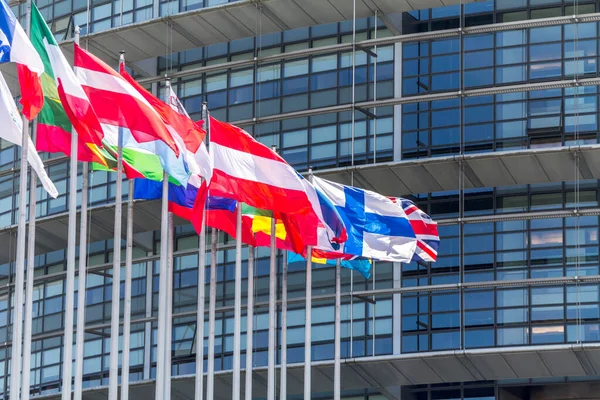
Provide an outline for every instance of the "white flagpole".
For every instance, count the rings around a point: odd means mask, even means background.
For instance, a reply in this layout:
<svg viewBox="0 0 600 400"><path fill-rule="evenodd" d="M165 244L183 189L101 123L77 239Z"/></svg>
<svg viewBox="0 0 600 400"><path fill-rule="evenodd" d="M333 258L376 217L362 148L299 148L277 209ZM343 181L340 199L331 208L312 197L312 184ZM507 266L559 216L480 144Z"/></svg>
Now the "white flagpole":
<svg viewBox="0 0 600 400"><path fill-rule="evenodd" d="M21 374L21 354L23 319L23 298L25 263L26 231L26 214L27 200L26 195L28 162L27 159L28 153L29 121L23 116L23 126L19 186L20 191L19 200L19 208L16 261L15 264L15 284L12 345L11 352L11 358L10 399L15 400L20 398ZM31 0L27 0L25 17L26 23L25 29L28 34L30 30Z"/></svg>
<svg viewBox="0 0 600 400"><path fill-rule="evenodd" d="M23 355L22 368L21 399L25 400L29 400L30 396L30 385L32 334L33 301L34 281L35 255L36 219L36 192L37 188L36 173L32 167L31 172L29 210L29 223L27 251L26 291L24 321L24 326ZM34 121L32 139L35 144L35 138L37 125Z"/></svg>
<svg viewBox="0 0 600 400"><path fill-rule="evenodd" d="M211 265L210 276L209 299L209 331L208 342L207 379L206 400L214 400L214 357L215 353L214 349L215 345L216 294L217 243L217 230L214 228L211 229ZM210 147L210 117L206 102L203 102L202 107L202 115L206 122L208 141Z"/></svg>
<svg viewBox="0 0 600 400"><path fill-rule="evenodd" d="M288 253L286 249L283 253L283 266L282 289L282 302L281 333L281 345L280 378L280 399L287 399L287 285L288 263Z"/></svg>
<svg viewBox="0 0 600 400"><path fill-rule="evenodd" d="M165 315L166 319L165 332L165 362L164 385L164 399L171 399L171 359L172 353L172 307L173 275L173 270L174 234L173 215L170 211L168 214L168 239L167 262L167 288L165 302ZM170 94L171 88L170 79L167 77L165 84L167 95L167 100L170 104Z"/></svg>
<svg viewBox="0 0 600 400"><path fill-rule="evenodd" d="M83 361L84 355L85 327L86 278L87 278L87 234L88 226L87 222L88 182L89 167L87 163L83 163L83 168L82 191L80 233L78 280L78 300L77 319L76 342L76 354L74 394L74 400L82 400Z"/></svg>
<svg viewBox="0 0 600 400"><path fill-rule="evenodd" d="M126 237L125 272L124 299L123 326L122 352L121 393L120 400L129 400L129 378L130 350L131 314L132 270L133 246L133 214L134 180L129 180L127 212Z"/></svg>
<svg viewBox="0 0 600 400"><path fill-rule="evenodd" d="M64 329L63 344L62 385L62 400L71 400L72 381L73 335L74 299L74 285L75 275L77 232L77 180L78 172L77 168L78 150L78 136L76 131L72 128L71 133L70 180L69 191L69 209L68 230L67 265L65 295Z"/></svg>
<svg viewBox="0 0 600 400"><path fill-rule="evenodd" d="M119 342L120 280L121 258L122 195L123 155L123 129L119 127L118 136L118 149L117 156L115 202L114 234L113 243L112 285L111 323L110 328L110 353L109 376L109 400L117 400L118 394L118 365ZM123 51L120 55L120 64L124 64L125 60Z"/></svg>
<svg viewBox="0 0 600 400"><path fill-rule="evenodd" d="M207 385L206 400L214 400L214 360L215 350L214 352L215 341L216 291L217 245L217 230L214 228L211 229L211 268L210 277L209 300L209 327L208 346Z"/></svg>
<svg viewBox="0 0 600 400"><path fill-rule="evenodd" d="M199 257L198 280L197 315L196 338L196 366L195 389L195 400L202 400L204 392L204 322L205 300L205 270L206 242L205 221L207 217L206 211L204 212L201 232L199 238Z"/></svg>
<svg viewBox="0 0 600 400"><path fill-rule="evenodd" d="M341 400L341 341L340 330L341 318L341 262L338 258L336 263L335 280L336 289L335 296L335 321L334 334L335 338L334 361L334 400Z"/></svg>
<svg viewBox="0 0 600 400"><path fill-rule="evenodd" d="M166 311L165 307L166 301L168 280L167 279L168 235L168 175L165 171L163 175L162 195L161 218L161 236L160 259L159 282L158 317L157 342L157 359L155 399L164 399L164 385L166 361L165 360L166 332L164 328L166 325Z"/></svg>
<svg viewBox="0 0 600 400"><path fill-rule="evenodd" d="M254 317L253 313L254 309L254 247L250 246L248 248L248 275L247 298L247 307L246 352L245 384L245 400L252 400L253 380L253 329L253 321Z"/></svg>
<svg viewBox="0 0 600 400"><path fill-rule="evenodd" d="M276 393L275 390L275 364L276 342L275 332L276 318L276 301L277 279L276 237L276 220L274 216L271 220L270 254L270 275L269 298L269 319L268 342L268 375L267 400L275 400ZM271 149L276 152L275 146Z"/></svg>
<svg viewBox="0 0 600 400"><path fill-rule="evenodd" d="M80 224L79 255L78 280L78 305L77 314L75 368L74 393L74 400L82 400L83 361L84 355L85 327L85 313L87 262L87 213L88 191L88 178L89 170L88 163L82 163L82 192L81 201ZM80 29L77 25L75 28L75 43L79 45L80 35Z"/></svg>
<svg viewBox="0 0 600 400"><path fill-rule="evenodd" d="M240 370L241 348L241 262L242 228L242 203L238 201L236 212L236 251L235 274L234 301L234 329L233 352L233 364L232 387L232 400L240 400Z"/></svg>
<svg viewBox="0 0 600 400"><path fill-rule="evenodd" d="M167 293L165 305L166 320L165 331L165 354L164 395L164 399L171 399L172 349L172 307L173 285L173 263L174 241L174 234L173 215L170 211L168 214L168 232L167 279Z"/></svg>
<svg viewBox="0 0 600 400"><path fill-rule="evenodd" d="M307 246L306 269L306 285L305 322L305 342L304 344L305 348L304 371L304 400L311 400L311 357L312 335L312 246ZM312 184L312 168L309 166L309 180Z"/></svg>
<svg viewBox="0 0 600 400"><path fill-rule="evenodd" d="M202 400L204 393L204 332L205 295L206 236L206 223L207 213L205 209L204 211L201 230L199 238L199 254L198 277L197 312L196 343L196 366L195 389L195 400ZM204 126L207 134L209 130L206 103L202 104L202 117L204 121Z"/></svg>

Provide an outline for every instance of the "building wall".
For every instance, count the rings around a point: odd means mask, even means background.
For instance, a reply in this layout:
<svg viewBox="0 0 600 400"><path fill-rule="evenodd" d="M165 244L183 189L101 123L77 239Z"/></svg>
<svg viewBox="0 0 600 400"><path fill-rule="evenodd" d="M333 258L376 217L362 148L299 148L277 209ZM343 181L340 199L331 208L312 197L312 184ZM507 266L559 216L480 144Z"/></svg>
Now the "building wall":
<svg viewBox="0 0 600 400"><path fill-rule="evenodd" d="M442 350L600 341L600 286L596 284L528 285L504 287L503 281L570 276L598 275L598 216L533 219L535 212L598 207L598 180L577 180L574 173L573 181L542 184L465 190L456 175L456 191L429 193L396 193L413 199L440 224L441 245L438 263L393 265L375 262L372 279L342 271L342 292L455 283L499 281L497 288L421 292L377 297L375 306L357 298L344 299L342 307L342 358ZM369 163L488 152L598 143L598 94L596 86L573 89L548 89L373 108L376 119L356 110L353 146L351 112L333 112L244 127L265 145L276 145L285 159L300 171ZM490 87L598 76L599 26L596 22L511 30L379 46L376 59L359 50L356 54L355 101L388 99ZM204 73L171 82L191 115L198 120L202 101L207 101L214 117L233 122L257 117L352 103L352 53L334 53L221 72ZM35 395L60 391L64 291L65 249L36 257L36 291L34 305L34 335L31 390ZM143 63L154 66L156 75L261 56L352 41L352 23L348 21L250 38L177 53ZM403 32L409 33L600 11L599 1L545 0L488 0L472 4L404 14ZM59 38L70 36L70 19L90 33L171 13L224 3L220 1L165 2L135 1L119 2L65 2L37 3ZM198 240L190 226L177 228L174 285L173 375L194 374ZM106 272L87 276L86 324L97 333L86 333L84 370L85 388L108 384L108 340L98 333L107 333L110 320L112 240L90 244L90 266L106 265ZM132 321L157 314L158 264L159 235L156 231L150 241L140 241L134 253ZM132 327L131 381L155 377L156 322L137 322ZM402 397L418 399L495 398L502 382L479 382L405 388ZM3 143L0 152L0 227L15 224L19 176L9 171L18 165L18 149ZM333 359L333 299L313 303L312 360ZM217 307L227 308L233 304L233 270L235 252L231 238L219 234ZM52 200L39 188L37 208L39 217L65 213L67 205L68 170L66 161L56 161L48 169L62 196ZM229 309L217 313L216 371L232 368L233 312ZM304 304L300 302L288 306L288 362L302 362L304 355ZM94 207L114 201L114 175L98 171L90 175L90 202ZM258 307L255 311L255 365L267 365L267 309ZM258 249L255 302L268 299L268 250ZM372 18L357 20L357 40L392 35L383 23ZM313 294L333 294L334 269L314 266ZM0 343L11 339L11 288L0 299ZM304 265L291 264L288 279L289 298L304 297ZM0 391L7 389L10 347L0 345ZM14 264L0 265L0 284L10 283ZM242 351L245 345L245 319L242 315ZM354 394L362 399L374 392ZM477 223L472 217L488 217ZM520 212L520 217L502 218ZM153 88L160 94L164 85ZM244 275L243 298L247 280Z"/></svg>

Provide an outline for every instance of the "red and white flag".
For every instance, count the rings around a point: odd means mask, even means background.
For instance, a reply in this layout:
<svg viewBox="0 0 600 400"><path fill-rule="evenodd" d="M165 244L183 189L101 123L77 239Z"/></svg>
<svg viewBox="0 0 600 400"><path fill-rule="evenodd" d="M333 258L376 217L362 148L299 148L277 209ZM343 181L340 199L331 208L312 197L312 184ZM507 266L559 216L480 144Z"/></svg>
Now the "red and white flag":
<svg viewBox="0 0 600 400"><path fill-rule="evenodd" d="M162 141L179 157L179 147L158 113L138 91L122 76L98 58L75 45L74 49L74 67L76 74L96 113L101 123L107 126L120 127L128 129L135 140L140 143L150 142L158 140ZM110 135L111 129L104 129L105 135ZM104 137L109 140L112 138Z"/></svg>
<svg viewBox="0 0 600 400"><path fill-rule="evenodd" d="M277 154L269 148L253 139L248 133L237 127L217 120L210 117L210 155L213 168L213 174L210 186L210 195L233 199L263 210L270 210L276 213L295 214L305 215L314 213L313 207L304 187L301 176Z"/></svg>

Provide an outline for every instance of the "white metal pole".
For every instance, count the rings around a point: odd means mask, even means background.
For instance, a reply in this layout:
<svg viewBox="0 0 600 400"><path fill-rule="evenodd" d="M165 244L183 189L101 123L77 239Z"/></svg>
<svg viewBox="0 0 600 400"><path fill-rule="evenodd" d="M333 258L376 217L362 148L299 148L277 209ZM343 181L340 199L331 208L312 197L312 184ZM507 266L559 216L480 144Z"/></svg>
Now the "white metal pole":
<svg viewBox="0 0 600 400"><path fill-rule="evenodd" d="M249 246L248 251L248 275L247 298L246 348L245 388L245 400L252 400L253 380L253 343L254 295L254 247Z"/></svg>
<svg viewBox="0 0 600 400"><path fill-rule="evenodd" d="M282 400L287 398L287 286L288 264L288 254L287 250L283 250L283 265L282 288L282 300L281 333L281 349L280 372L280 399Z"/></svg>
<svg viewBox="0 0 600 400"><path fill-rule="evenodd" d="M75 372L74 387L74 400L82 400L83 367L85 332L85 313L87 262L87 219L88 185L89 166L85 161L82 165L82 187L80 221L79 255L78 278L78 305L76 319L77 323L76 330ZM80 29L77 25L75 28L75 43L79 45L80 33Z"/></svg>
<svg viewBox="0 0 600 400"><path fill-rule="evenodd" d="M205 210L203 217L202 225L199 240L199 254L198 277L197 312L196 341L196 366L195 389L195 400L202 400L204 393L204 324L205 302L205 286L206 242L206 222L207 214Z"/></svg>
<svg viewBox="0 0 600 400"><path fill-rule="evenodd" d="M242 203L238 201L236 212L236 251L235 274L234 301L234 329L233 352L233 364L232 387L232 400L240 400L240 370L241 348L241 262L242 229Z"/></svg>
<svg viewBox="0 0 600 400"><path fill-rule="evenodd" d="M65 295L64 329L63 344L62 393L62 400L71 400L73 344L74 297L74 288L76 256L77 228L77 180L78 172L77 168L78 148L78 136L76 131L72 128L71 133L71 144L69 198L68 239L67 250L67 265Z"/></svg>
<svg viewBox="0 0 600 400"><path fill-rule="evenodd" d="M276 342L275 331L276 321L276 301L277 279L276 237L276 220L273 216L271 220L270 255L270 275L269 298L269 319L268 342L268 381L267 400L275 400L275 364Z"/></svg>
<svg viewBox="0 0 600 400"><path fill-rule="evenodd" d="M164 352L165 362L164 385L164 399L171 399L171 374L172 338L172 313L173 269L174 261L173 257L174 249L173 215L170 211L168 214L168 237L167 260L167 288L165 302L165 315L166 319L165 332L165 345ZM170 79L166 79L165 85L168 93L170 93L170 88L171 86Z"/></svg>
<svg viewBox="0 0 600 400"><path fill-rule="evenodd" d="M25 300L23 354L22 369L21 399L29 400L30 396L30 381L32 337L33 302L34 280L35 254L36 218L36 192L37 188L36 173L32 168L31 173L30 188L29 211L29 223L27 251L27 258L26 295ZM35 144L36 127L38 123L34 122L32 139Z"/></svg>
<svg viewBox="0 0 600 400"><path fill-rule="evenodd" d="M305 310L305 340L304 344L305 348L304 367L304 400L311 400L311 359L312 337L312 246L307 246L306 265L306 288L305 292L306 297ZM309 180L312 184L312 168L309 167Z"/></svg>
<svg viewBox="0 0 600 400"><path fill-rule="evenodd" d="M167 278L167 293L165 306L166 318L166 322L165 331L166 335L165 340L165 354L164 395L164 399L171 399L172 349L172 322L173 318L172 314L173 284L173 258L174 246L173 215L170 211L168 214L168 239Z"/></svg>
<svg viewBox="0 0 600 400"><path fill-rule="evenodd" d="M217 245L217 230L213 227L211 230L211 266L210 277L209 300L209 326L207 372L207 385L206 400L214 400L214 358L215 352L214 350L215 342L216 292Z"/></svg>
<svg viewBox="0 0 600 400"><path fill-rule="evenodd" d="M109 400L117 400L118 396L119 341L120 285L121 253L122 201L123 151L123 129L119 127L118 136L118 148L116 173L115 206L113 249L112 280L112 294L110 336L109 392ZM120 64L125 63L124 54L122 51L120 57Z"/></svg>
<svg viewBox="0 0 600 400"><path fill-rule="evenodd" d="M127 212L126 235L125 274L124 297L123 326L122 353L122 359L121 395L120 400L129 400L129 376L130 352L131 316L132 270L133 246L133 205L134 179L129 180Z"/></svg>
<svg viewBox="0 0 600 400"><path fill-rule="evenodd" d="M341 321L340 314L341 316L341 274L340 259L337 259L336 265L335 278L335 321L334 334L335 338L334 361L334 400L341 400L341 341L341 331L340 327Z"/></svg>
<svg viewBox="0 0 600 400"><path fill-rule="evenodd" d="M206 250L206 225L207 211L204 209L202 224L199 240L199 255L198 278L197 307L196 347L196 366L195 389L195 400L202 400L204 397L204 325L205 303L205 282ZM209 131L207 105L204 101L202 105L202 118L204 121L204 127L207 133Z"/></svg>
<svg viewBox="0 0 600 400"><path fill-rule="evenodd" d="M156 376L155 399L162 399L164 395L164 382L166 362L164 359L165 353L166 337L166 333L164 328L166 323L166 312L165 308L168 282L167 277L168 238L168 175L165 171L163 174L161 216L161 235L160 258L159 281L158 316L157 343Z"/></svg>
<svg viewBox="0 0 600 400"><path fill-rule="evenodd" d="M10 400L20 399L21 373L21 354L23 319L23 302L24 292L23 292L25 265L26 229L26 210L27 204L26 191L27 183L29 122L24 116L23 118L22 146L21 153L19 188L20 192L19 197L18 231L17 238L17 250L15 266L15 284L13 326L11 357ZM26 24L25 29L28 34L30 30L31 0L27 0L26 5Z"/></svg>

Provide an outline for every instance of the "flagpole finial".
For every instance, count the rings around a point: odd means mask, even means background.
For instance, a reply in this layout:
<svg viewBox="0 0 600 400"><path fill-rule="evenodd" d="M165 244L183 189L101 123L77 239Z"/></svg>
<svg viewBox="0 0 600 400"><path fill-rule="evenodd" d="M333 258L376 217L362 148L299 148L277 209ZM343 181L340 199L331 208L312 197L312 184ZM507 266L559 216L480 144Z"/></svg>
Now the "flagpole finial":
<svg viewBox="0 0 600 400"><path fill-rule="evenodd" d="M277 153L277 146L273 144L271 147L272 151L276 153Z"/></svg>
<svg viewBox="0 0 600 400"><path fill-rule="evenodd" d="M125 51L123 50L122 49L119 53L120 57L119 55L119 63L124 63L125 61Z"/></svg>

